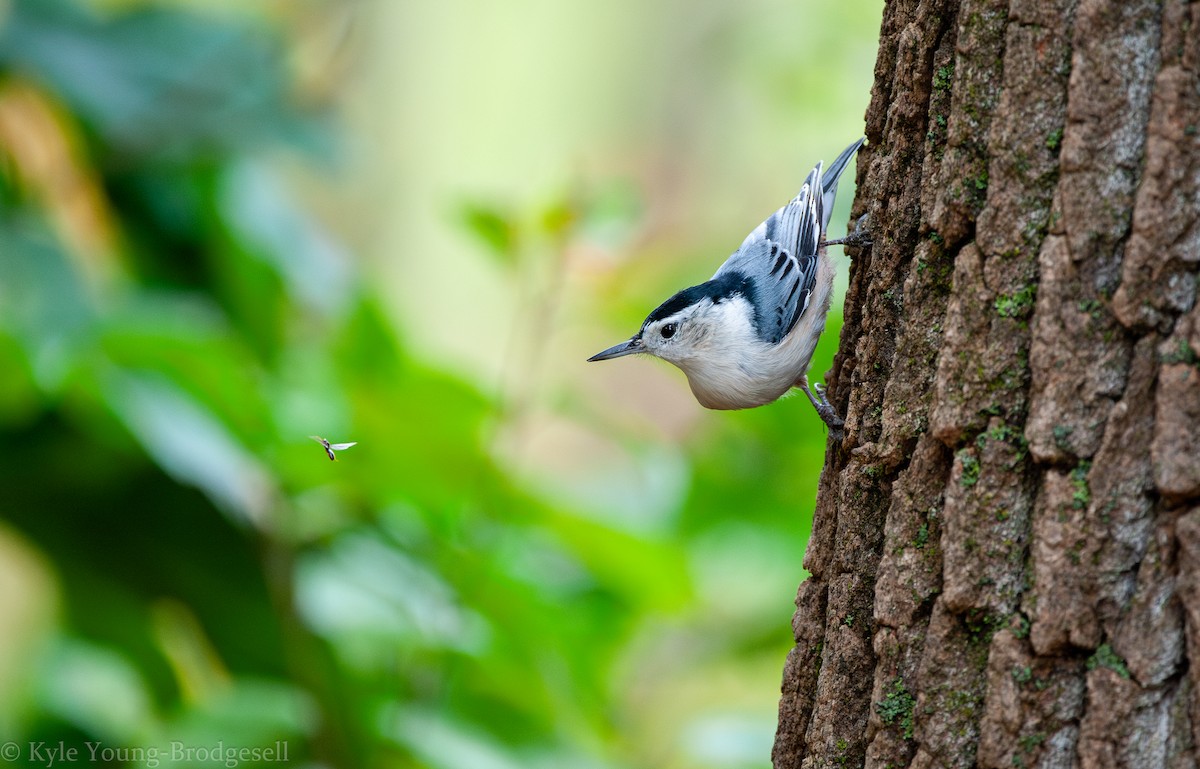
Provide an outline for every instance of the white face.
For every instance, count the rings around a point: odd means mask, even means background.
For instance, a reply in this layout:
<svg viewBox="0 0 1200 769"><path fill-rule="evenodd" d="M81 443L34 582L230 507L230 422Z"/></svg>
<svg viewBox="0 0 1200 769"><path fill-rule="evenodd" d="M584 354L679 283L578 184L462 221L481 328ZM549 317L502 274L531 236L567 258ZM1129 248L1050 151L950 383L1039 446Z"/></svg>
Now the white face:
<svg viewBox="0 0 1200 769"><path fill-rule="evenodd" d="M719 320L715 311L719 306L706 299L671 316L647 324L640 334L646 352L685 368L689 361L708 347L712 341L715 321Z"/></svg>
<svg viewBox="0 0 1200 769"><path fill-rule="evenodd" d="M667 316L647 321L638 334L629 340L599 353L588 360L605 360L637 353L654 355L675 365L691 375L704 369L740 367L745 355L765 344L756 338L752 323L753 309L743 297L736 295L715 303L706 297Z"/></svg>

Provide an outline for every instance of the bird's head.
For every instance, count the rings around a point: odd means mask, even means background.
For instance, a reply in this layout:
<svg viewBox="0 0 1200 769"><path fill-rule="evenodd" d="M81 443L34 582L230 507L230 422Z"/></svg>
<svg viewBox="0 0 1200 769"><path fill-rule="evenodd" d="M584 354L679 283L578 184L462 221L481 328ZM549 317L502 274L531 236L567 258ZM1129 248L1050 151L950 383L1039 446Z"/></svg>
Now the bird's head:
<svg viewBox="0 0 1200 769"><path fill-rule="evenodd" d="M715 280L680 291L650 313L637 333L629 339L592 356L588 361L601 361L638 353L654 355L688 371L693 363L717 352L714 348L729 329L745 327L745 320L731 323L730 313L744 314L748 306L745 302L729 301L738 297L725 282Z"/></svg>

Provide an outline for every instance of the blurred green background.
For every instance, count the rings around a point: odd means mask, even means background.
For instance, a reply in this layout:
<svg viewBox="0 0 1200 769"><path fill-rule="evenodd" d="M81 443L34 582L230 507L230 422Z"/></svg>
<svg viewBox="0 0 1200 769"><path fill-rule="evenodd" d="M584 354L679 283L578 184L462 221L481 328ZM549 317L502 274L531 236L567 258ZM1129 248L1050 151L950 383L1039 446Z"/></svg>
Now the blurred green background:
<svg viewBox="0 0 1200 769"><path fill-rule="evenodd" d="M444 1L0 0L0 549L0 741L14 740L28 765L30 744L102 745L94 765L150 766L148 748L159 746L158 766L216 766L220 760L171 757L171 746L268 747L286 741L289 766L461 769L540 767L767 767L791 613L824 445L824 427L802 397L748 412L709 413L694 403L681 373L657 360L583 361L633 332L647 312L676 289L705 280L755 225L792 195L816 159L828 160L862 132L881 9L868 0ZM841 323L835 312L812 371L827 370ZM331 463L309 434L359 443ZM833 228L843 229L853 184L843 184Z"/></svg>

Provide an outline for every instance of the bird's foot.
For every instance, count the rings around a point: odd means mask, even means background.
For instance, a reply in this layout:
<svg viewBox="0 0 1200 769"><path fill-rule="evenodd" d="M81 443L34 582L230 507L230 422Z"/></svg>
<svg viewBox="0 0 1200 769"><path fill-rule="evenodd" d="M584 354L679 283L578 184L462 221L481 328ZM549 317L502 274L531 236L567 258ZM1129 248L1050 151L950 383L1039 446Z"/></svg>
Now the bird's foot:
<svg viewBox="0 0 1200 769"><path fill-rule="evenodd" d="M818 413L827 426L830 436L839 441L843 440L845 423L830 406L825 409L818 409Z"/></svg>
<svg viewBox="0 0 1200 769"><path fill-rule="evenodd" d="M825 387L820 383L814 383L810 391L806 379L801 381L801 387L810 400L818 414L825 423L831 436L836 440L841 440L844 435L844 427L845 423L825 397Z"/></svg>
<svg viewBox="0 0 1200 769"><path fill-rule="evenodd" d="M861 248L867 248L872 246L873 242L870 231L869 224L869 214L863 214L856 223L854 232L843 238L824 241L820 245L821 248L831 245L840 245Z"/></svg>
<svg viewBox="0 0 1200 769"><path fill-rule="evenodd" d="M813 387L817 396L818 402L813 402L818 414L826 424L830 433L835 439L840 440L843 436L845 423L825 397L825 387L820 383L815 383Z"/></svg>

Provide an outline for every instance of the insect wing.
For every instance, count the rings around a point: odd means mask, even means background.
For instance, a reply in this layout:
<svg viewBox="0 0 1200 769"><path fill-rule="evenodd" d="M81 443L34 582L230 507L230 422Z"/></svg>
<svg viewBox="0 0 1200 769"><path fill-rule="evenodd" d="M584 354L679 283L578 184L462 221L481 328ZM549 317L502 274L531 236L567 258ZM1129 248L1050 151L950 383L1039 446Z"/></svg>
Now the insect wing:
<svg viewBox="0 0 1200 769"><path fill-rule="evenodd" d="M334 451L334 447L325 439L319 436L311 435L310 438L320 444L324 449L327 455L331 461L336 461L336 457Z"/></svg>
<svg viewBox="0 0 1200 769"><path fill-rule="evenodd" d="M329 448L338 451L344 450L357 445L357 442L348 442L345 443L328 444Z"/></svg>

